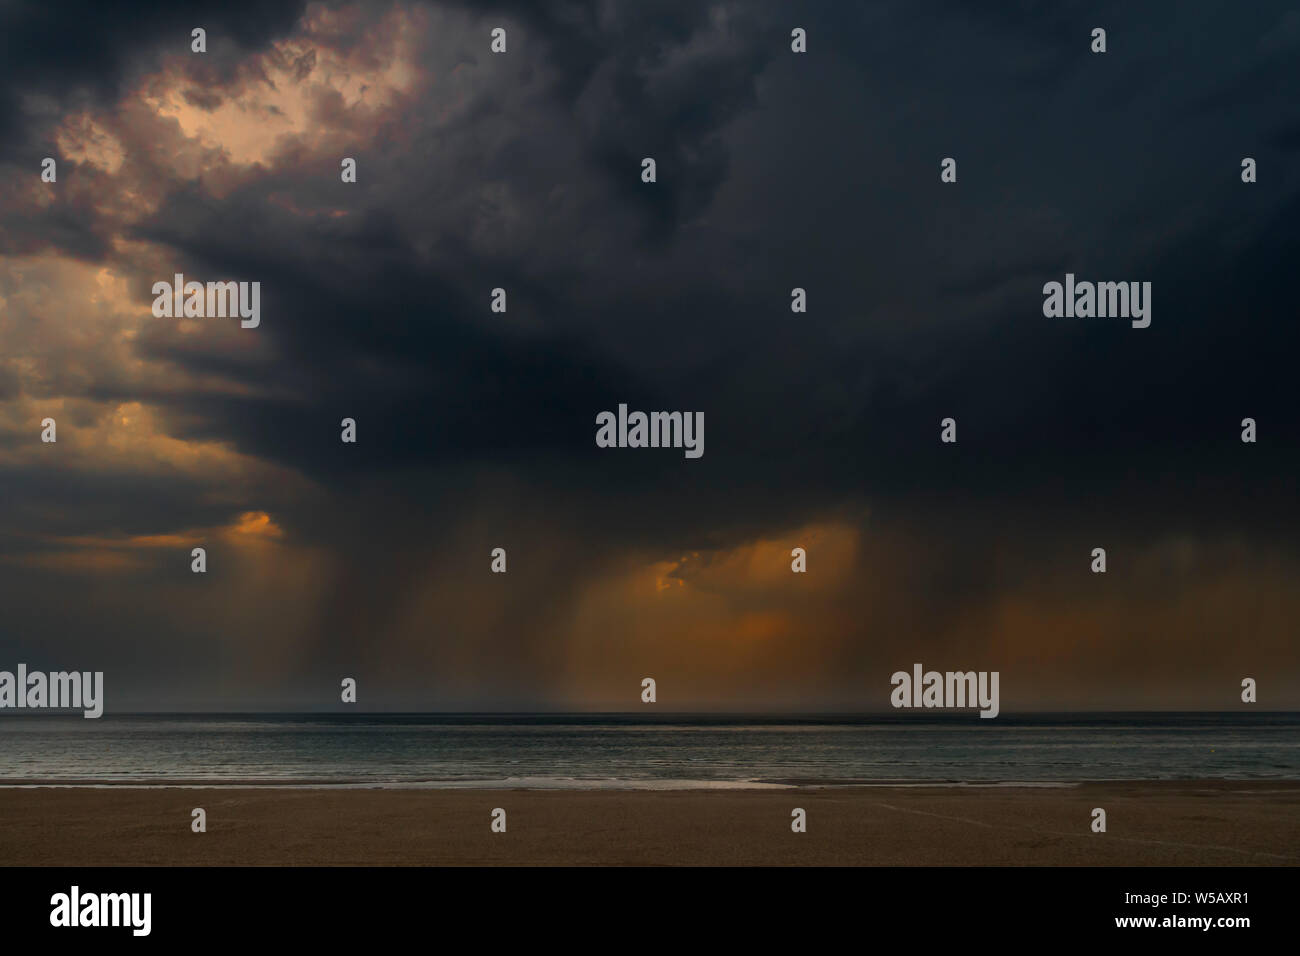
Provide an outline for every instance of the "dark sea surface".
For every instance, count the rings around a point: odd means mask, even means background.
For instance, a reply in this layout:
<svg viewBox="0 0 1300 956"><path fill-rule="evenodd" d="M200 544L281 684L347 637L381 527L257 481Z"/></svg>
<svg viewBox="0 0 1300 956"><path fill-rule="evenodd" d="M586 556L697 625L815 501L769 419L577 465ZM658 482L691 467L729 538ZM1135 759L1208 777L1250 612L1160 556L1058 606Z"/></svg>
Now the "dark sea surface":
<svg viewBox="0 0 1300 956"><path fill-rule="evenodd" d="M1092 780L1217 779L1300 779L1300 713L1008 715L989 720L974 716L754 716L589 714L284 714L108 715L95 720L59 715L0 715L0 786L46 783L118 785L231 784L425 787L621 788L732 787L899 782L991 784L1019 782L1058 784Z"/></svg>

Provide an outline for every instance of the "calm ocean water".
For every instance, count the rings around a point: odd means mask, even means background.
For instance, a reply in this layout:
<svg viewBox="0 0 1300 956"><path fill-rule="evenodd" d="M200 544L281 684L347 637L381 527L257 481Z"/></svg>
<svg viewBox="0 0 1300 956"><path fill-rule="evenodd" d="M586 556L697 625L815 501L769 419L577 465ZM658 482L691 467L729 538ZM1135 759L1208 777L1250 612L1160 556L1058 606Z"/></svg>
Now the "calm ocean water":
<svg viewBox="0 0 1300 956"><path fill-rule="evenodd" d="M108 715L97 720L49 715L0 717L0 786L37 782L146 785L173 782L439 787L638 788L757 786L797 783L910 782L1068 782L1123 779L1300 779L1300 713L1246 714L1003 715L998 718L780 717L593 715Z"/></svg>

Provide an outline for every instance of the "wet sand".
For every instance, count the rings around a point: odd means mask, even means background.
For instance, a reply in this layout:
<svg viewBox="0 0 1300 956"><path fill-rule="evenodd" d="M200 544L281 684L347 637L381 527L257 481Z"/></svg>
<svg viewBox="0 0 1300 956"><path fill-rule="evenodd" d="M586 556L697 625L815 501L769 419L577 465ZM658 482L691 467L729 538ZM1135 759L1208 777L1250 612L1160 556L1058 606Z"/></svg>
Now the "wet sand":
<svg viewBox="0 0 1300 956"><path fill-rule="evenodd" d="M218 787L197 789L48 788L0 789L0 865L883 865L1300 865L1300 782L1091 782L1068 788L998 787L805 787L779 790L609 791L304 789ZM807 833L791 832L791 810L797 806L807 811ZM1093 833L1090 827L1093 807L1107 810L1107 833ZM207 833L191 832L191 809L206 809ZM492 809L506 809L507 833L490 831Z"/></svg>

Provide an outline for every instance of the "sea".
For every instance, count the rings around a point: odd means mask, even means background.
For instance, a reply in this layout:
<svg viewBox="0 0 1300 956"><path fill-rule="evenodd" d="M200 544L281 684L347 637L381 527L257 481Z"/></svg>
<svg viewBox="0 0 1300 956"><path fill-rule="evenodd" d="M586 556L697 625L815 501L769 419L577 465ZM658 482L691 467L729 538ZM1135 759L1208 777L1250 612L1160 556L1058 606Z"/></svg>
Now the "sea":
<svg viewBox="0 0 1300 956"><path fill-rule="evenodd" d="M758 788L867 785L1066 786L1087 780L1300 780L1300 713L1233 713L1004 714L990 721L973 715L822 715L736 716L689 714L255 714L163 714L107 715L93 721L77 716L23 714L0 716L0 786L224 786L434 788L616 789Z"/></svg>

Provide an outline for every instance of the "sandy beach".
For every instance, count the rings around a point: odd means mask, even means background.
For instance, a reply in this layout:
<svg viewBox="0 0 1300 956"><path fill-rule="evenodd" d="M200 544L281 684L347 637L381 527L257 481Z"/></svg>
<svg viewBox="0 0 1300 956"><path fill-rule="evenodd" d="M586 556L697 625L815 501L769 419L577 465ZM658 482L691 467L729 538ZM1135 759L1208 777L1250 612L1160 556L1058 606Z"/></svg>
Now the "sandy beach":
<svg viewBox="0 0 1300 956"><path fill-rule="evenodd" d="M1241 781L1088 783L1066 788L1004 787L833 787L735 791L616 791L171 788L0 788L0 865L882 865L1295 865L1300 863L1300 782ZM491 812L498 807L507 811L507 833L490 832ZM1095 806L1107 811L1107 833L1092 833L1090 823ZM807 810L807 833L791 833L791 810ZM191 832L191 809L206 809L207 833Z"/></svg>

